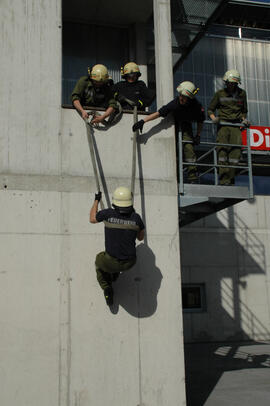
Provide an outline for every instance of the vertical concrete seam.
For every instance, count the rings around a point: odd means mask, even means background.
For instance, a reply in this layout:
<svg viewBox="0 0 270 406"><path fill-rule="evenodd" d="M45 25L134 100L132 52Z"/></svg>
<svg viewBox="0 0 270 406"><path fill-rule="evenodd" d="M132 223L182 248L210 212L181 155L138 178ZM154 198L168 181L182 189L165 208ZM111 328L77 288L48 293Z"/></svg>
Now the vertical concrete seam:
<svg viewBox="0 0 270 406"><path fill-rule="evenodd" d="M70 264L69 260L70 244L70 238L68 234L69 204L69 194L61 193L60 209L61 208L60 228L62 236L61 240L60 257L60 289L59 332L59 406L69 406L70 400L70 380L71 358L71 298L70 275Z"/></svg>
<svg viewBox="0 0 270 406"><path fill-rule="evenodd" d="M140 286L138 283L137 288L137 294L138 314L138 367L139 377L138 375L139 381L139 406L141 406L143 405L142 400L142 375L141 356L141 339L140 312Z"/></svg>

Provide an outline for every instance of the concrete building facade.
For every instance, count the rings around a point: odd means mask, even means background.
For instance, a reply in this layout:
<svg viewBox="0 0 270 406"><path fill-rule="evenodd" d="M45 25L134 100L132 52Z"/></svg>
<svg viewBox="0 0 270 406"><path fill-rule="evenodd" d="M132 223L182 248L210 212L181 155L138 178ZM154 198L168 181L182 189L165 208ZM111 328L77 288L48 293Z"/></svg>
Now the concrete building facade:
<svg viewBox="0 0 270 406"><path fill-rule="evenodd" d="M0 403L6 406L22 405L101 406L107 405L185 405L183 342L181 306L181 288L174 130L172 124L148 126L148 142L138 143L137 175L135 189L135 208L141 213L146 224L147 233L144 242L138 245L138 264L116 284L115 306L111 313L96 280L94 263L96 254L104 249L103 225L89 225L89 212L96 189L87 142L85 124L75 111L61 108L61 49L62 33L61 1L26 0L22 2L6 1L1 2L2 71L1 138L1 283L0 306L1 334L0 345L1 361L0 376L1 384ZM129 186L131 174L132 132L132 115L126 114L118 125L105 132L95 130L95 140L104 176L103 191L107 205L115 187L120 185ZM156 0L154 6L156 32L161 31L161 20L166 22L165 38L170 38L170 13L169 2ZM161 61L156 83L172 82L172 69L167 69L169 61ZM172 86L159 89L159 100L173 96L167 92ZM156 44L157 52L162 52L160 40ZM118 2L118 12L123 2Z"/></svg>
<svg viewBox="0 0 270 406"><path fill-rule="evenodd" d="M241 203L192 224L181 229L181 248L182 276L184 284L202 284L205 291L206 301L203 309L196 313L184 313L184 329L186 342L226 342L246 340L262 341L269 340L270 334L269 287L269 217L268 213L270 200L268 196L256 196L254 200Z"/></svg>
<svg viewBox="0 0 270 406"><path fill-rule="evenodd" d="M135 189L135 207L146 223L146 240L137 246L138 262L130 272L122 276L115 286L116 301L111 313L107 307L95 276L94 255L104 249L103 225L89 225L88 216L96 188L87 142L85 125L75 110L62 108L63 61L65 57L62 47L63 34L62 1L25 0L21 2L3 0L0 7L2 50L0 160L1 241L0 296L0 352L2 363L0 369L0 403L6 406L22 405L97 406L112 405L165 406L186 405L183 337L187 343L202 342L252 340L270 340L269 274L270 270L269 243L269 196L259 196L188 226L178 230L178 193L174 126L170 119L146 124L144 133L137 145L137 171ZM111 18L118 35L129 32L129 41L123 40L122 46L126 57L137 56L145 80L147 81L146 42L142 33L149 16L154 15L157 98L157 108L174 97L171 53L170 0L141 1L130 13L126 2L119 0L113 4L118 13L112 13L113 7L105 1L91 1L94 16L101 16L105 9L105 19ZM106 205L110 205L110 197L116 186L130 184L132 144L132 115L125 113L119 124L106 131L95 130L94 136ZM205 296L200 311L185 312L182 321L181 282L185 285L199 287ZM88 5L87 0L79 0L76 24L95 25L96 32L102 31L95 19L85 21L84 11ZM128 25L134 23L131 17L137 20L135 30L122 25L128 15ZM113 70L117 78L117 64L113 58ZM69 2L71 16L75 2ZM89 46L84 55L86 68Z"/></svg>

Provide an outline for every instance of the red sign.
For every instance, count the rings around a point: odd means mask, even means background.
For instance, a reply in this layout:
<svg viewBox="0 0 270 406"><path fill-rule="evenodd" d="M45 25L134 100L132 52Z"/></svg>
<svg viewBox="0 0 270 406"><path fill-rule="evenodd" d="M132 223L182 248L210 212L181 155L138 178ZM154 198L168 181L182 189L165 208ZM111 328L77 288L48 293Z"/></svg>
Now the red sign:
<svg viewBox="0 0 270 406"><path fill-rule="evenodd" d="M250 135L250 146L252 150L270 150L270 127L255 126L251 126L249 131ZM243 145L247 145L247 130L243 130L242 133L242 141Z"/></svg>

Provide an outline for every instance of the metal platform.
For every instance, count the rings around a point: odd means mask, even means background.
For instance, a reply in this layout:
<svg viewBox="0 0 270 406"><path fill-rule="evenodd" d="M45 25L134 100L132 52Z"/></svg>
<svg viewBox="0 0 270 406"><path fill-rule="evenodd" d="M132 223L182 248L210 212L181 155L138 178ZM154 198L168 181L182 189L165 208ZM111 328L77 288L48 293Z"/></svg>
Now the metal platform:
<svg viewBox="0 0 270 406"><path fill-rule="evenodd" d="M205 197L210 198L230 198L243 199L247 199L251 197L250 195L249 188L245 186L231 186L211 185L189 184L184 184L184 193L180 193L181 201L184 201L185 198L194 197L201 198Z"/></svg>
<svg viewBox="0 0 270 406"><path fill-rule="evenodd" d="M179 223L180 227L184 226L204 217L238 203L244 200L253 198L252 163L251 158L249 136L249 131L247 130L248 134L247 139L247 145L241 145L240 147L247 152L247 164L241 163L235 166L227 165L226 168L235 168L240 174L247 174L249 179L248 186L230 185L232 186L219 185L219 179L218 172L224 165L218 165L217 147L221 145L225 147L239 147L239 145L205 142L200 143L209 149L197 159L196 163L192 163L183 161L183 154L182 147L183 143L191 141L183 141L180 132L178 141L179 175ZM184 183L186 168L190 165L196 165L198 169L198 178L199 184L194 184ZM213 173L212 177L214 184L203 184L204 179L203 175ZM208 159L212 157L211 162L203 160L206 158ZM233 126L240 126L239 124L229 123Z"/></svg>
<svg viewBox="0 0 270 406"><path fill-rule="evenodd" d="M179 222L180 228L202 218L217 212L233 205L250 198L250 192L248 187L232 186L201 185L188 184L184 184L184 188L185 194L179 194Z"/></svg>

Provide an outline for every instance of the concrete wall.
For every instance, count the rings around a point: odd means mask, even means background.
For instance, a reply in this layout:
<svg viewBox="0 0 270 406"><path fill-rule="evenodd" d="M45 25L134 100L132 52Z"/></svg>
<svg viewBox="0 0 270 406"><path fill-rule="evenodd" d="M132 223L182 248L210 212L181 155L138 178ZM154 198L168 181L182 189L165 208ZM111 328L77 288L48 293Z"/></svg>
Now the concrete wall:
<svg viewBox="0 0 270 406"><path fill-rule="evenodd" d="M269 299L270 277L270 256L269 252L270 240L270 222L269 218L270 200L269 196L258 196L251 202L246 201L201 220L181 229L181 247L182 283L204 283L206 292L206 310L202 313L184 313L184 333L186 342L207 341L270 340L270 304Z"/></svg>
<svg viewBox="0 0 270 406"><path fill-rule="evenodd" d="M138 245L138 263L130 272L122 276L115 285L115 305L111 313L95 278L94 260L96 253L104 249L103 225L89 225L88 214L96 189L91 164L84 123L74 110L61 110L61 1L26 0L19 2L4 0L1 4L1 34L3 41L1 87L4 101L1 105L0 160L1 209L0 230L1 246L0 289L0 318L1 322L0 353L1 360L0 377L1 384L0 403L6 406L22 405L101 406L108 404L117 406L136 405L144 406L185 404L182 320L181 314L179 237L177 223L177 193L175 159L174 131L170 123L145 126L147 133L138 145L138 167L135 191L135 206L143 216L147 229L146 240ZM106 201L115 187L121 184L129 185L131 169L131 135L132 115L126 115L119 124L108 131L95 132L96 145L103 171Z"/></svg>

